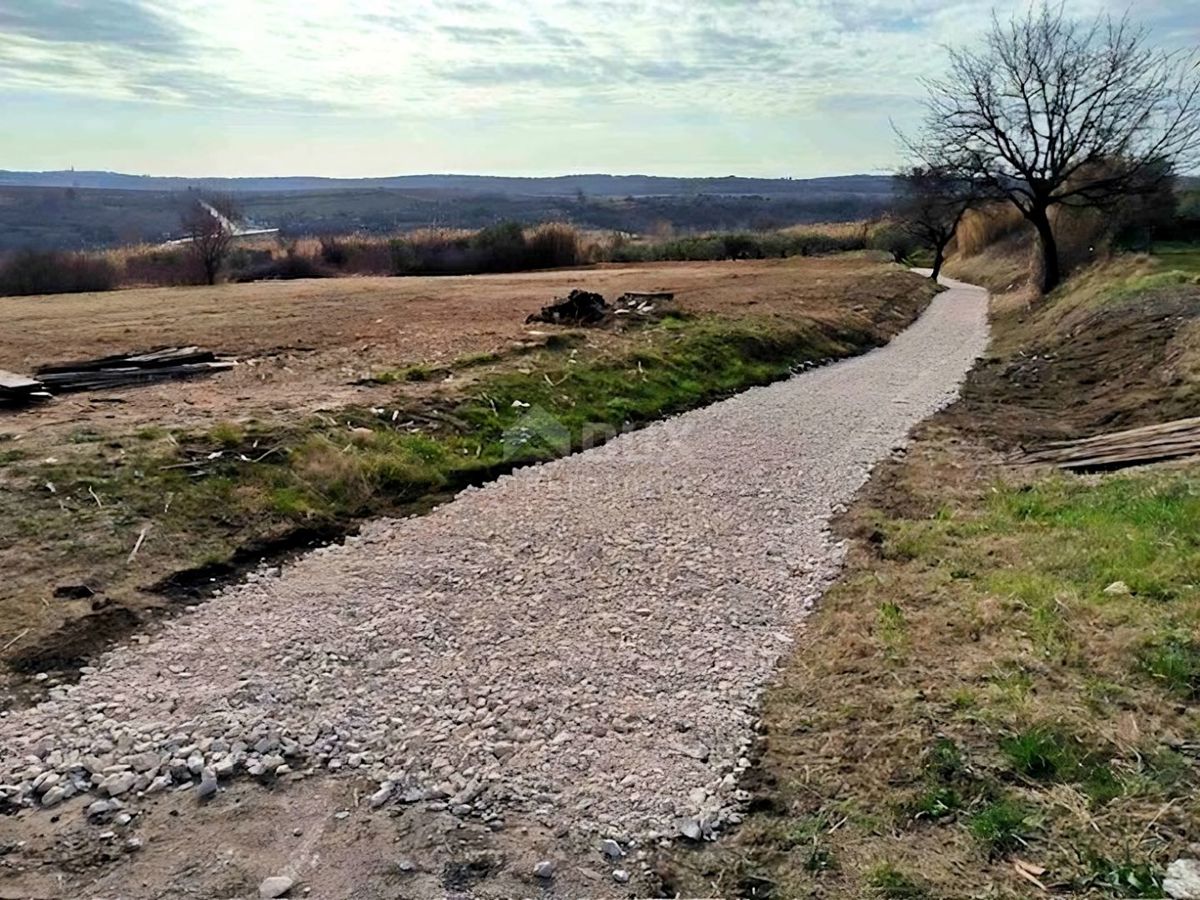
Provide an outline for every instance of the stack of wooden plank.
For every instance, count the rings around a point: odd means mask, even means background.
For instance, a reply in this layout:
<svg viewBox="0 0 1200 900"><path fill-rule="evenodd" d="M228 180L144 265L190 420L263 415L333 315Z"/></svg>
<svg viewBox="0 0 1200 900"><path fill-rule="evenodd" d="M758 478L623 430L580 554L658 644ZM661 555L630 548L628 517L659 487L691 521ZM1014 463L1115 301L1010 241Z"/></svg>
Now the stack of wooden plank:
<svg viewBox="0 0 1200 900"><path fill-rule="evenodd" d="M0 370L0 407L15 407L24 406L42 400L49 399L50 395L46 392L44 384L36 379L2 370Z"/></svg>
<svg viewBox="0 0 1200 900"><path fill-rule="evenodd" d="M1049 463L1067 471L1103 471L1200 455L1200 418L1189 418L1168 423L1107 434L1081 440L1055 443L1026 456L1024 461L1036 463Z"/></svg>
<svg viewBox="0 0 1200 900"><path fill-rule="evenodd" d="M41 382L54 393L111 388L164 380L201 376L233 368L234 361L218 358L214 353L195 347L174 347L138 354L112 356L99 359L58 364L39 368L36 373Z"/></svg>

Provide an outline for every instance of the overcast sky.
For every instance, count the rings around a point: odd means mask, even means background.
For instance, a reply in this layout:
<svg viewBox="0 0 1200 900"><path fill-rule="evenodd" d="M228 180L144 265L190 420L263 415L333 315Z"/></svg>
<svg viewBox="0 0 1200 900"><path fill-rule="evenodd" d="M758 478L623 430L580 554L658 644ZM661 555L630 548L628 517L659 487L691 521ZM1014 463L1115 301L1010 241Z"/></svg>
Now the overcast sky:
<svg viewBox="0 0 1200 900"><path fill-rule="evenodd" d="M1005 14L1026 0L555 0L0 0L0 169L105 169L147 174L363 176L437 172L532 175L592 172L710 175L810 176L883 170L897 162L889 117L908 124L916 115L920 75L938 73L946 57L940 45L976 40L994 5ZM1164 44L1200 44L1200 0L1139 0L1132 8ZM1074 12L1124 11L1128 0L1066 0Z"/></svg>

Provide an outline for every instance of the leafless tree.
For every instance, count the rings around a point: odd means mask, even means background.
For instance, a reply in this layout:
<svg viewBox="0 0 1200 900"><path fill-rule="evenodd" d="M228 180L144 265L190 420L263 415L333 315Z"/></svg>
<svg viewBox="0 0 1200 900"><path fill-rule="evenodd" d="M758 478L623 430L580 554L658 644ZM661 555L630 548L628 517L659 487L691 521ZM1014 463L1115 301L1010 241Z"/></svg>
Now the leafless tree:
<svg viewBox="0 0 1200 900"><path fill-rule="evenodd" d="M214 285L232 246L235 230L233 222L238 218L237 206L230 198L213 196L205 198L195 197L189 201L181 217L181 225L189 254L209 285Z"/></svg>
<svg viewBox="0 0 1200 900"><path fill-rule="evenodd" d="M901 227L920 245L934 252L932 279L937 281L945 261L946 251L964 215L984 195L974 183L942 169L926 166L914 166L896 174L900 197L897 212Z"/></svg>
<svg viewBox="0 0 1200 900"><path fill-rule="evenodd" d="M1134 193L1157 190L1159 176L1192 164L1200 153L1200 52L1168 52L1151 46L1148 31L1123 18L1100 17L1088 23L1068 19L1062 7L1048 2L1004 24L996 17L981 49L952 49L950 72L944 79L927 80L927 118L921 136L907 143L922 162L960 178L981 183L1013 203L1037 231L1041 253L1040 286L1045 293L1053 289L1062 277L1051 212L1056 206L1104 207Z"/></svg>

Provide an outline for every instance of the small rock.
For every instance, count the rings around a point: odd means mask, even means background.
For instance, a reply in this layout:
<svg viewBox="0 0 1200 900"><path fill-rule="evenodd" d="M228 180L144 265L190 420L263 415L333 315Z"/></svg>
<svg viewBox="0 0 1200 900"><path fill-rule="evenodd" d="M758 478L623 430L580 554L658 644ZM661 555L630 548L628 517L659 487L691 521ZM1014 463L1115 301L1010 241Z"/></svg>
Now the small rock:
<svg viewBox="0 0 1200 900"><path fill-rule="evenodd" d="M72 791L66 786L54 786L45 792L42 796L41 803L44 808L48 808L56 805L69 797Z"/></svg>
<svg viewBox="0 0 1200 900"><path fill-rule="evenodd" d="M384 782L378 791L371 795L369 800L369 804L372 809L376 809L382 806L388 801L392 794L394 786L391 782Z"/></svg>
<svg viewBox="0 0 1200 900"><path fill-rule="evenodd" d="M202 772L201 779L196 788L196 795L198 800L203 801L208 800L217 793L218 787L218 781L214 770L210 768L205 768Z"/></svg>
<svg viewBox="0 0 1200 900"><path fill-rule="evenodd" d="M281 897L288 893L294 885L294 881L291 877L285 876L272 876L263 880L259 887L259 897L268 900Z"/></svg>
<svg viewBox="0 0 1200 900"><path fill-rule="evenodd" d="M1169 864L1163 884L1163 889L1168 896L1177 900L1200 900L1200 860L1192 859L1178 859Z"/></svg>
<svg viewBox="0 0 1200 900"><path fill-rule="evenodd" d="M698 820L694 818L689 817L678 820L677 827L680 834L689 840L696 841L701 841L703 834L702 829Z"/></svg>
<svg viewBox="0 0 1200 900"><path fill-rule="evenodd" d="M546 879L552 878L555 872L556 866L554 862L550 860L541 860L534 867L534 875L539 878Z"/></svg>
<svg viewBox="0 0 1200 900"><path fill-rule="evenodd" d="M134 771L140 773L148 772L153 769L159 766L161 761L158 754L153 752L144 752L128 758L128 762Z"/></svg>
<svg viewBox="0 0 1200 900"><path fill-rule="evenodd" d="M619 859L625 856L625 852L619 843L611 839L605 839L601 844L600 848L604 855L610 859Z"/></svg>
<svg viewBox="0 0 1200 900"><path fill-rule="evenodd" d="M630 873L624 869L617 869L612 872L613 880L624 885L630 881Z"/></svg>
<svg viewBox="0 0 1200 900"><path fill-rule="evenodd" d="M86 810L86 814L89 819L98 819L106 815L113 810L112 800L97 800L90 804Z"/></svg>
<svg viewBox="0 0 1200 900"><path fill-rule="evenodd" d="M132 788L137 779L136 775L131 772L121 772L108 776L100 785L100 789L112 797L115 797L125 793Z"/></svg>

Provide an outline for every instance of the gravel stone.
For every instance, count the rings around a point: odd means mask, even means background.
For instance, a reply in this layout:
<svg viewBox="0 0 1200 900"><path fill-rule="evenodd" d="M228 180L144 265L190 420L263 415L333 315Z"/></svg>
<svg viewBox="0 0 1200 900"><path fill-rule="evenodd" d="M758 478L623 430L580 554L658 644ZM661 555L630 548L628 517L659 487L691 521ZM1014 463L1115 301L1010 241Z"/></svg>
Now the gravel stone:
<svg viewBox="0 0 1200 900"><path fill-rule="evenodd" d="M315 550L271 576L228 588L150 635L116 648L38 705L0 717L0 782L11 802L36 807L33 780L49 770L65 778L102 796L215 783L233 756L238 774L286 756L297 770L393 781L390 801L466 807L486 821L526 812L574 835L619 835L624 843L652 834L704 839L743 808L748 797L736 784L756 732L760 692L792 645L794 629L837 572L846 548L829 531L829 519L859 490L874 464L902 446L911 427L953 399L963 376L987 344L986 292L962 286L938 296L921 320L885 347L618 437L595 450L516 471L420 517L372 522L343 544ZM707 791L702 809L688 802L698 785Z"/></svg>
<svg viewBox="0 0 1200 900"><path fill-rule="evenodd" d="M288 893L294 884L294 879L287 876L274 876L266 878L262 881L259 887L259 897L268 900L281 897Z"/></svg>

